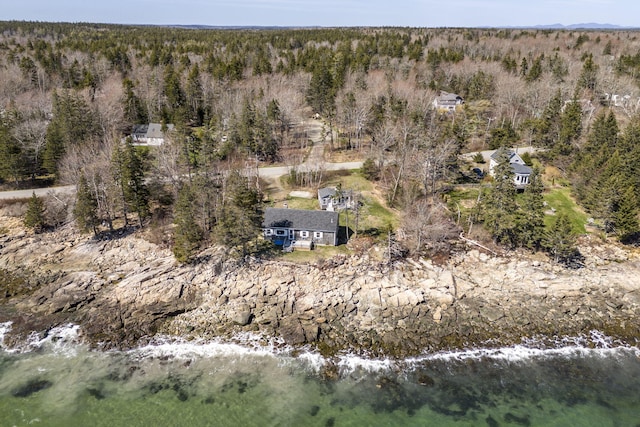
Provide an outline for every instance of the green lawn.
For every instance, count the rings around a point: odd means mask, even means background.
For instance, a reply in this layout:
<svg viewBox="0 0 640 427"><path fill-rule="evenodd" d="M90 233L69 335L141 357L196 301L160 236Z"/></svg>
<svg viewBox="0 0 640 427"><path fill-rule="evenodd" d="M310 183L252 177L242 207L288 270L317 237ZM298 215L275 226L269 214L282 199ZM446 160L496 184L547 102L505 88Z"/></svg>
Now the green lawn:
<svg viewBox="0 0 640 427"><path fill-rule="evenodd" d="M360 205L358 216L358 232L372 235L376 235L380 233L386 233L389 227L395 228L399 225L399 220L393 212L382 205L378 200L371 196L366 196L360 195L359 201ZM349 226L351 232L355 232L355 210L349 210L348 214L344 211L340 212L340 226Z"/></svg>
<svg viewBox="0 0 640 427"><path fill-rule="evenodd" d="M285 200L289 209L317 210L319 207L318 201L316 197L310 198L289 197Z"/></svg>
<svg viewBox="0 0 640 427"><path fill-rule="evenodd" d="M351 189L358 192L367 191L373 191L373 184L360 175L359 170L353 170L349 175L341 176L334 176L328 179L326 186L330 186L331 187L335 186L340 182L344 190Z"/></svg>
<svg viewBox="0 0 640 427"><path fill-rule="evenodd" d="M568 216L572 224L573 230L575 233L582 234L586 233L585 225L587 221L587 216L576 203L575 203L570 194L570 189L566 188L555 188L544 195L544 200L548 203L547 209L555 209L555 215L545 215L545 225L548 227L553 224L557 215L563 213Z"/></svg>

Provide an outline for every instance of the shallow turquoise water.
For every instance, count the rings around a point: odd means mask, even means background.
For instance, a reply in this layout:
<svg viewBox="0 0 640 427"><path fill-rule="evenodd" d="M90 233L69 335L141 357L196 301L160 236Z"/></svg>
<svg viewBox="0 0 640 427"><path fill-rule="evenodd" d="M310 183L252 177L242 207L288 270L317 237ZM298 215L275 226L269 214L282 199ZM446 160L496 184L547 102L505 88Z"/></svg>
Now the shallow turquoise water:
<svg viewBox="0 0 640 427"><path fill-rule="evenodd" d="M570 345L557 349L540 350L530 346L432 355L396 362L345 356L334 360L338 378L329 380L322 373L329 363L313 353L293 353L288 349L260 346L250 339L242 344L218 343L160 343L129 352L92 352L76 342L75 329L69 328L34 341L23 349L4 349L0 354L0 426L437 426L635 426L640 424L640 353L636 348L604 346L592 350Z"/></svg>

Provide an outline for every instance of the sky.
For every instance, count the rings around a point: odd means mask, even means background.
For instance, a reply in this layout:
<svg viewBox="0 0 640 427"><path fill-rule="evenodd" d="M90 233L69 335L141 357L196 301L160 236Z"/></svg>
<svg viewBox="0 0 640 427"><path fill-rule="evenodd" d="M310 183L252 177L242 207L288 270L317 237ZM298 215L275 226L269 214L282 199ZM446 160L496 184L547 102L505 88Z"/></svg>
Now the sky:
<svg viewBox="0 0 640 427"><path fill-rule="evenodd" d="M564 25L593 22L636 27L640 26L640 1L636 0L0 0L0 20L17 20L63 22L86 22L132 24L237 26L321 26L325 27L366 26L452 27L499 27L544 25L560 23Z"/></svg>

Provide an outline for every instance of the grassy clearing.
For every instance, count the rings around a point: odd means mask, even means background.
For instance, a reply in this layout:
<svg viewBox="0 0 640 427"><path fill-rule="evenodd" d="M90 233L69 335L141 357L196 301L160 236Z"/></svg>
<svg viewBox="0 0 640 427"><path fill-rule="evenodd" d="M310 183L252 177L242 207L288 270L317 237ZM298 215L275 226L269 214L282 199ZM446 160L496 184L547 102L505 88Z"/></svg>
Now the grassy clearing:
<svg viewBox="0 0 640 427"><path fill-rule="evenodd" d="M471 209L477 201L480 190L479 188L457 188L447 193L446 200L448 204L450 209L457 211L459 205L460 211L462 211Z"/></svg>
<svg viewBox="0 0 640 427"><path fill-rule="evenodd" d="M290 197L290 196L286 198L286 202L289 209L315 210L319 208L318 200L315 198L308 198Z"/></svg>
<svg viewBox="0 0 640 427"><path fill-rule="evenodd" d="M358 170L353 170L355 171L350 171L350 174L345 176L339 176L331 177L327 182L327 186L335 186L339 183L341 183L343 189L347 190L351 189L357 192L369 191L373 191L373 184L360 175Z"/></svg>
<svg viewBox="0 0 640 427"><path fill-rule="evenodd" d="M582 234L586 233L585 225L587 221L587 216L575 202L570 195L570 189L566 188L555 188L544 195L544 199L547 203L549 209L555 209L555 215L545 215L545 226L548 227L552 226L555 221L555 217L560 214L563 213L567 215L572 225L573 230L575 233Z"/></svg>

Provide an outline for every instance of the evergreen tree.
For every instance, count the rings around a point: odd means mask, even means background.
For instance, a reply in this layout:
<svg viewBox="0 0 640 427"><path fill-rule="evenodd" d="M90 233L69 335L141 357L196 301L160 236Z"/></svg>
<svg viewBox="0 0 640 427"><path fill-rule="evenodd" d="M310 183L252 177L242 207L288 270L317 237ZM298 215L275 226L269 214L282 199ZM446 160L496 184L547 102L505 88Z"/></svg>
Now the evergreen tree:
<svg viewBox="0 0 640 427"><path fill-rule="evenodd" d="M124 220L125 220L125 227L129 225L128 220L128 213L132 211L137 212L140 227L143 227L143 222L149 215L149 192L144 181L144 163L129 137L124 145L116 144L112 157L112 174L119 189Z"/></svg>
<svg viewBox="0 0 640 427"><path fill-rule="evenodd" d="M527 75L529 70L528 62L526 58L527 57L523 57L521 63L520 69L520 73L522 77L526 78Z"/></svg>
<svg viewBox="0 0 640 427"><path fill-rule="evenodd" d="M198 248L203 239L204 235L202 230L196 222L193 209L195 196L190 185L185 184L179 189L177 200L174 209L174 225L175 223L173 250L174 255L179 262L188 262L196 249Z"/></svg>
<svg viewBox="0 0 640 427"><path fill-rule="evenodd" d="M486 228L490 231L496 242L513 246L517 245L517 205L515 199L516 191L513 171L509 162L509 157L508 150L500 148L497 161L498 162L494 169L493 175L494 179L492 186L482 204L482 212L481 216Z"/></svg>
<svg viewBox="0 0 640 427"><path fill-rule="evenodd" d="M189 120L196 126L201 126L205 121L204 94L203 87L200 78L200 68L196 63L189 73L186 88L186 98L189 103Z"/></svg>
<svg viewBox="0 0 640 427"><path fill-rule="evenodd" d="M80 146L92 138L100 136L101 132L93 113L83 98L79 95L72 92L54 92L52 97L53 109L53 117L47 129L46 142L43 158L43 165L49 172L57 175L59 162L68 148L72 146Z"/></svg>
<svg viewBox="0 0 640 427"><path fill-rule="evenodd" d="M542 75L543 70L542 67L542 61L544 58L544 54L535 59L529 71L526 76L525 80L528 82L533 82L539 80Z"/></svg>
<svg viewBox="0 0 640 427"><path fill-rule="evenodd" d="M76 197L76 202L73 210L73 214L79 229L86 232L91 228L96 236L97 234L97 226L99 221L97 213L97 201L87 182L85 175L81 174L77 184Z"/></svg>
<svg viewBox="0 0 640 427"><path fill-rule="evenodd" d="M535 138L537 145L547 148L553 148L559 138L561 124L560 120L562 107L562 96L560 91L558 90L545 109L541 118L535 130Z"/></svg>
<svg viewBox="0 0 640 427"><path fill-rule="evenodd" d="M131 124L144 124L149 122L149 119L144 108L141 99L134 93L134 84L130 79L126 78L123 81L123 85L124 93L122 102L124 109L124 117L127 122Z"/></svg>
<svg viewBox="0 0 640 427"><path fill-rule="evenodd" d="M618 204L617 209L614 215L616 233L619 239L624 242L636 234L640 231L640 226L638 222L637 199L636 192L633 187L629 186L623 194Z"/></svg>
<svg viewBox="0 0 640 427"><path fill-rule="evenodd" d="M163 89L166 102L164 106L163 119L169 123L184 123L187 109L184 91L181 86L179 76L175 71L172 65L167 65L165 69L164 78L164 85Z"/></svg>
<svg viewBox="0 0 640 427"><path fill-rule="evenodd" d="M593 58L593 54L590 53L586 58L577 83L578 88L586 89L591 91L595 91L597 86L597 79L598 65L594 63Z"/></svg>
<svg viewBox="0 0 640 427"><path fill-rule="evenodd" d="M612 161L616 162L616 167L619 172L621 165L620 160L615 153L618 142L618 127L614 112L610 111L607 113L603 112L597 116L592 125L583 148L578 152L572 165L574 191L577 197L589 211L594 212L598 210L597 206L602 202L602 195L599 190L602 189L603 182L609 179L601 177L602 169L607 169L606 164Z"/></svg>
<svg viewBox="0 0 640 427"><path fill-rule="evenodd" d="M149 217L149 192L144 180L144 166L142 158L136 148L128 138L125 144L125 160L126 198L138 216L140 228L143 226L143 220Z"/></svg>
<svg viewBox="0 0 640 427"><path fill-rule="evenodd" d="M128 227L129 223L128 215L129 209L129 204L127 198L127 185L126 162L125 154L122 145L116 143L114 146L111 161L111 174L116 184L118 191L118 197L120 200L120 208L121 206L124 222L124 227Z"/></svg>
<svg viewBox="0 0 640 427"><path fill-rule="evenodd" d="M514 128L512 127L511 122L507 120L503 122L501 126L492 129L490 134L489 141L489 147L492 149L497 149L501 147L508 147L513 145L519 138L519 137Z"/></svg>
<svg viewBox="0 0 640 427"><path fill-rule="evenodd" d="M529 183L525 189L520 205L518 220L519 224L518 229L518 239L521 244L531 249L538 249L544 237L544 206L543 193L544 189L539 168L534 167L531 174Z"/></svg>
<svg viewBox="0 0 640 427"><path fill-rule="evenodd" d="M568 262L577 252L575 237L572 232L572 227L569 218L566 214L562 213L557 218L553 225L547 232L545 236L544 243L545 247L553 257L556 262Z"/></svg>
<svg viewBox="0 0 640 427"><path fill-rule="evenodd" d="M232 171L226 181L225 186L223 203L219 214L215 232L217 239L220 243L232 248L241 248L243 257L249 253L249 243L260 235L263 217L262 200L262 194L256 189L249 186L248 179L236 171Z"/></svg>
<svg viewBox="0 0 640 427"><path fill-rule="evenodd" d="M12 180L17 183L26 173L24 154L20 146L16 140L11 134L9 124L0 116L0 179L8 180Z"/></svg>
<svg viewBox="0 0 640 427"><path fill-rule="evenodd" d="M336 89L334 86L334 79L328 67L325 64L321 63L314 68L312 75L310 84L307 93L307 101L314 111L322 115L331 116L335 111L335 105Z"/></svg>
<svg viewBox="0 0 640 427"><path fill-rule="evenodd" d="M582 107L580 101L574 96L573 100L565 105L564 111L562 112L560 120L560 130L557 141L552 148L552 154L557 155L570 155L574 150L574 143L580 136L582 129Z"/></svg>
<svg viewBox="0 0 640 427"><path fill-rule="evenodd" d="M32 196L29 200L27 209L24 220L24 226L34 229L34 231L38 233L44 228L45 224L45 219L44 214L45 210L44 203L42 199L36 196L35 192L33 192Z"/></svg>

